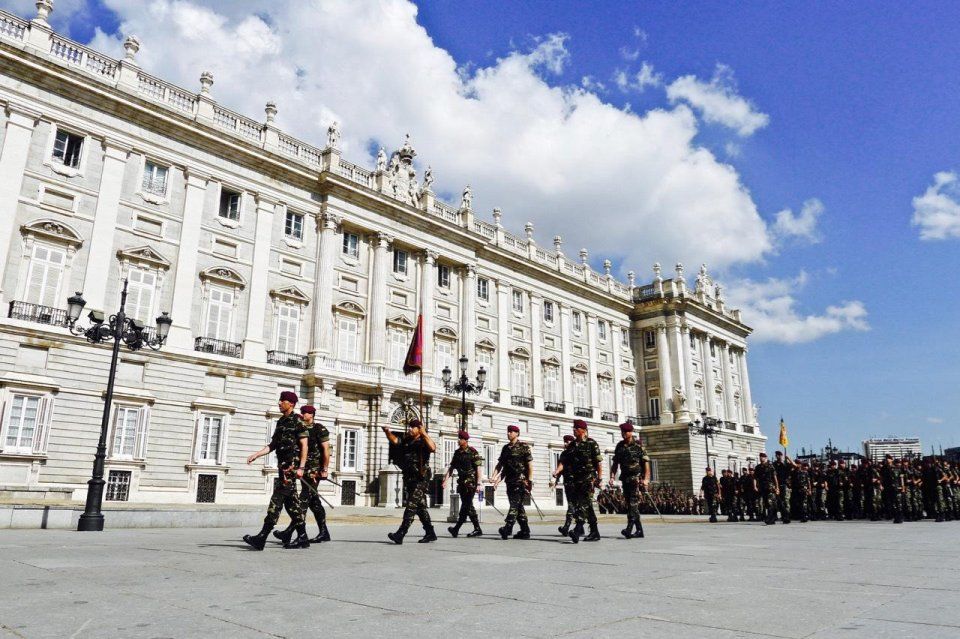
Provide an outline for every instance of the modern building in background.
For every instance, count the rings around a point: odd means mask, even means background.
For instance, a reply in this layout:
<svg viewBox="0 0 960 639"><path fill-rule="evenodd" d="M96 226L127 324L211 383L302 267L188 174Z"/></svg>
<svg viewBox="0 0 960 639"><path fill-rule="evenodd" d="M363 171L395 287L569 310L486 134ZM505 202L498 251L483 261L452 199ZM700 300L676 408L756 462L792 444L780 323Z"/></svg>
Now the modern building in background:
<svg viewBox="0 0 960 639"><path fill-rule="evenodd" d="M465 354L470 376L484 366L488 381L482 394L469 396L469 427L491 473L509 424L517 424L534 451L536 497L554 503L547 481L573 418L583 418L608 456L619 439L618 423L632 419L651 451L655 479L691 489L708 461L717 468L753 464L765 444L751 397L745 344L750 331L703 267L688 282L682 265L643 284L615 279L608 260L597 273L584 249L568 256L560 236L549 247L536 243L531 223L520 236L507 231L499 208L485 221L473 210L469 187L454 206L438 200L431 189L432 175L418 172L410 139L366 169L341 158L338 128L331 124L322 147L312 146L276 128L277 105L267 102L262 123L230 110L213 100L214 77L203 72L198 92L174 86L138 67L136 38L125 40L125 58L117 61L53 33L45 19L52 3L41 2L38 17L30 22L0 12L0 299L5 315L0 321L0 484L83 499L98 435L110 350L75 337L65 327L66 298L81 290L89 308L115 313L123 280L128 280L127 312L151 327L161 311L174 319L168 345L160 351L122 352L108 442L107 499L151 503L261 503L275 474L271 459L249 467L244 458L266 442L275 420L278 391L294 388L333 432L333 475L347 490L324 486L336 504L396 505L381 423L399 423L418 412L418 379L399 370L419 313L423 315L425 416L440 448L433 467L439 471L455 448L459 398L446 394L438 376ZM722 423L707 444L688 427L704 411Z"/></svg>
<svg viewBox="0 0 960 639"><path fill-rule="evenodd" d="M921 439L914 437L888 437L884 438L873 438L862 441L864 456L874 461L882 461L886 454L892 454L895 458L906 457L917 457L922 455Z"/></svg>

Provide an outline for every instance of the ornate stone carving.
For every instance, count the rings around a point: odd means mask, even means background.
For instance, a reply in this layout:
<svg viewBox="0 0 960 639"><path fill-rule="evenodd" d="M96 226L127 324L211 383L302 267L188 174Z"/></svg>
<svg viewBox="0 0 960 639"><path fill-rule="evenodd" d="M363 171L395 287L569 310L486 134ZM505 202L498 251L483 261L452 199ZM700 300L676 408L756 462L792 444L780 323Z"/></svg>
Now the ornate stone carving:
<svg viewBox="0 0 960 639"><path fill-rule="evenodd" d="M212 73L208 71L204 71L200 76L201 92L202 95L210 95L210 90L214 83L214 77Z"/></svg>
<svg viewBox="0 0 960 639"><path fill-rule="evenodd" d="M338 121L334 121L328 126L327 133L327 149L339 149L340 137L341 137L339 125Z"/></svg>
<svg viewBox="0 0 960 639"><path fill-rule="evenodd" d="M383 147L380 147L377 155L376 164L376 172L381 174L385 172L387 167L387 156L385 151Z"/></svg>
<svg viewBox="0 0 960 639"><path fill-rule="evenodd" d="M473 194L470 185L466 185L462 193L461 199L460 210L466 211L472 209Z"/></svg>
<svg viewBox="0 0 960 639"><path fill-rule="evenodd" d="M423 180L423 184L422 188L421 193L431 191L432 186L434 179L432 172L432 167L428 166L424 173Z"/></svg>
<svg viewBox="0 0 960 639"><path fill-rule="evenodd" d="M139 39L136 36L132 35L126 38L123 44L123 46L125 53L125 61L131 63L135 63L135 57L141 46Z"/></svg>
<svg viewBox="0 0 960 639"><path fill-rule="evenodd" d="M675 406L676 406L682 409L686 405L687 401L687 397L682 388L678 387L673 387L674 400Z"/></svg>

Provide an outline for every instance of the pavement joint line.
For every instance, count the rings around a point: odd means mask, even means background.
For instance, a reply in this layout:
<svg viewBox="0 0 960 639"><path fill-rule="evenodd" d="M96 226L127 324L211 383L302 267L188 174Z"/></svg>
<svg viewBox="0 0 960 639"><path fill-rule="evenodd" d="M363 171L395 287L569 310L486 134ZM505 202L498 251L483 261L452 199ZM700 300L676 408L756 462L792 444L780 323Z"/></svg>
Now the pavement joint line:
<svg viewBox="0 0 960 639"><path fill-rule="evenodd" d="M88 618L75 632L70 635L70 639L75 639L80 636L80 634L93 620L93 618Z"/></svg>
<svg viewBox="0 0 960 639"><path fill-rule="evenodd" d="M573 630L568 632L561 633L555 636L565 636L587 631L595 630L627 621L638 620L642 620L657 621L677 625L716 630L722 630L736 633L739 635L746 635L779 639L798 639L792 635L777 635L721 626L702 624L686 621L682 621L645 614L625 617L614 621L609 621L582 629Z"/></svg>
<svg viewBox="0 0 960 639"><path fill-rule="evenodd" d="M15 637L23 639L27 639L25 635L21 634L14 629L9 627L4 624L0 624L0 629L10 634Z"/></svg>
<svg viewBox="0 0 960 639"><path fill-rule="evenodd" d="M201 610L196 610L192 608L174 603L163 599L159 599L155 597L129 591L121 590L122 593L143 599L160 602L171 607L196 614L228 624L256 632L265 636L272 637L276 639L288 639L284 636L271 633L252 626L220 617Z"/></svg>
<svg viewBox="0 0 960 639"><path fill-rule="evenodd" d="M432 590L436 590L476 596L482 596L507 601L537 605L564 609L568 606L563 605L526 599L504 595L479 592L450 588L445 588L424 584L418 584L393 580L389 580L367 577L360 577L358 578L383 584L391 584L400 586L415 587L420 587ZM497 602L488 602L489 606Z"/></svg>
<svg viewBox="0 0 960 639"><path fill-rule="evenodd" d="M275 589L295 594L342 603L349 604L395 614L408 615L414 614L403 610L388 608L381 606L359 602L348 599L343 599L296 589L278 587ZM380 583L384 583L384 580L376 580Z"/></svg>
<svg viewBox="0 0 960 639"><path fill-rule="evenodd" d="M616 587L602 586L604 587L582 584L574 584L556 581L555 580L554 584L563 586L593 590L604 592L609 591L629 595L648 595L654 597L665 597L663 598L691 601L695 601L701 603L705 603L709 600L701 598L677 596L666 594L659 592L653 592L642 590L628 590Z"/></svg>
<svg viewBox="0 0 960 639"><path fill-rule="evenodd" d="M854 582L838 580L825 580L826 582L831 583L854 585L873 586L878 587L923 591L946 592L960 592L960 589L927 587L923 586L914 586L894 584L889 584L866 582Z"/></svg>
<svg viewBox="0 0 960 639"><path fill-rule="evenodd" d="M857 617L863 619L893 623L936 627L947 628L960 628L960 625L952 624L945 624L930 622L914 621L899 619L892 619L872 617Z"/></svg>

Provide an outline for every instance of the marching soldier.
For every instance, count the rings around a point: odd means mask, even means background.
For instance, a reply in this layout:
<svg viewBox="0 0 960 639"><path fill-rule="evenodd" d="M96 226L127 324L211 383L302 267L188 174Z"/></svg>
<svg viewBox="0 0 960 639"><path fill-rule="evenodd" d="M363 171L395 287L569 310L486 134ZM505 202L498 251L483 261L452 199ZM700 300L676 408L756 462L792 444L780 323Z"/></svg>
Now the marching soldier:
<svg viewBox="0 0 960 639"><path fill-rule="evenodd" d="M398 438L386 424L382 428L393 450L391 456L400 466L404 485L405 507L401 524L396 532L388 533L388 538L396 544L401 544L415 517L419 518L426 534L417 543L428 543L437 540L426 504L428 487L430 477L429 460L430 456L436 449L436 445L429 436L419 419L414 418L407 423L407 433Z"/></svg>
<svg viewBox="0 0 960 639"><path fill-rule="evenodd" d="M900 470L893 462L893 458L891 454L887 454L880 472L881 477L883 506L887 516L893 518L893 523L898 524L902 523L901 497L905 490L902 476Z"/></svg>
<svg viewBox="0 0 960 639"><path fill-rule="evenodd" d="M242 539L256 550L263 550L268 536L278 521L281 511L285 506L297 534L297 539L284 544L284 548L308 548L310 544L303 518L303 512L296 490L295 480L303 477L308 454L308 440L309 434L294 409L298 401L297 395L292 391L283 391L280 395L278 406L282 415L278 420L269 444L247 458L247 464L252 464L255 460L272 452L276 453L277 459L278 477L274 479L273 491L261 531L256 535L245 535Z"/></svg>
<svg viewBox="0 0 960 639"><path fill-rule="evenodd" d="M796 504L797 514L801 523L806 523L809 518L809 498L811 494L812 488L809 466L807 462L803 462L800 464L794 464L793 481L793 496Z"/></svg>
<svg viewBox="0 0 960 639"><path fill-rule="evenodd" d="M564 447L559 456L558 465L564 469L563 473L559 476L563 479L563 486L567 507L564 524L557 528L561 535L568 536L574 513L574 502L571 496L570 483L568 480L570 464L569 459L572 444L575 440L573 435L568 434L563 436ZM550 483L555 485L556 479Z"/></svg>
<svg viewBox="0 0 960 639"><path fill-rule="evenodd" d="M720 481L721 493L723 506L728 522L738 522L737 496L737 480L734 476L733 471L729 469L723 469Z"/></svg>
<svg viewBox="0 0 960 639"><path fill-rule="evenodd" d="M777 499L777 506L784 524L790 524L790 475L792 470L789 458L785 461L783 451L776 451L775 456L776 460L772 464L775 470L777 477L779 491Z"/></svg>
<svg viewBox="0 0 960 639"><path fill-rule="evenodd" d="M577 544L584 532L583 525L585 519L589 525L590 531L583 541L598 541L600 537L596 513L593 507L593 490L601 483L603 458L597 442L587 436L588 427L585 421L578 419L574 421L575 440L571 446L568 462L569 474L565 475L565 483L570 482L571 499L574 504L574 517L576 524L570 535L572 541ZM555 472L554 477L561 475L567 468L561 462Z"/></svg>
<svg viewBox="0 0 960 639"><path fill-rule="evenodd" d="M494 488L498 485L502 479L506 481L509 508L504 525L498 531L502 539L506 540L511 534L515 523L519 523L521 530L512 537L516 539L530 539L530 531L523 503L524 496L532 489L532 477L533 471L532 454L528 445L519 441L519 427L511 424L507 430L508 444L503 446L494 473Z"/></svg>
<svg viewBox="0 0 960 639"><path fill-rule="evenodd" d="M827 506L828 514L837 521L842 521L844 518L844 505L843 498L844 494L843 483L844 480L843 475L837 464L837 460L831 460L826 474L827 494Z"/></svg>
<svg viewBox="0 0 960 639"><path fill-rule="evenodd" d="M752 466L742 470L740 481L740 493L743 499L744 505L743 511L741 511L741 521L744 521L743 514L744 510L748 518L747 521L751 522L756 521L756 504L757 498L755 488L755 484Z"/></svg>
<svg viewBox="0 0 960 639"><path fill-rule="evenodd" d="M700 498L705 500L710 517L710 523L717 523L717 505L718 499L721 493L721 488L719 483L713 472L712 468L708 466L705 470L706 474L702 479L699 494Z"/></svg>
<svg viewBox="0 0 960 639"><path fill-rule="evenodd" d="M326 512L318 492L320 480L326 479L329 466L330 453L329 440L329 431L321 424L314 421L315 409L312 405L305 405L300 410L302 423L309 434L308 441L308 453L304 475L301 479L302 488L299 497L300 502L304 509L303 517L306 524L306 511L307 507L313 513L319 528L319 534L311 541L315 543L330 541L330 536L326 524ZM274 531L273 535L284 543L288 543L295 527L292 521L285 531Z"/></svg>
<svg viewBox="0 0 960 639"><path fill-rule="evenodd" d="M932 457L928 457L923 460L922 473L922 486L924 494L926 506L926 513L929 518L934 518L936 522L944 522L941 506L943 501L942 490L940 485L941 473Z"/></svg>
<svg viewBox="0 0 960 639"><path fill-rule="evenodd" d="M613 487L616 474L619 468L623 494L627 507L627 528L620 532L626 538L645 536L643 530L640 518L639 501L639 490L646 491L649 485L650 475L650 461L641 444L634 438L634 425L630 422L626 422L620 425L622 439L615 448L610 472L609 485ZM637 532L632 532L635 526Z"/></svg>
<svg viewBox="0 0 960 639"><path fill-rule="evenodd" d="M460 499L460 508L457 523L453 526L447 528L452 537L457 538L460 529L468 518L475 528L465 536L470 537L476 537L482 535L478 517L473 503L478 485L482 482L482 471L483 459L479 452L468 443L470 438L469 432L461 430L458 434L458 448L454 453L447 471L441 484L445 488L454 471L458 473L457 482L457 493Z"/></svg>
<svg viewBox="0 0 960 639"><path fill-rule="evenodd" d="M772 525L776 523L777 501L780 490L776 472L773 466L769 461L765 452L760 452L759 457L759 463L754 470L756 489L759 495L761 510L765 518L765 525Z"/></svg>

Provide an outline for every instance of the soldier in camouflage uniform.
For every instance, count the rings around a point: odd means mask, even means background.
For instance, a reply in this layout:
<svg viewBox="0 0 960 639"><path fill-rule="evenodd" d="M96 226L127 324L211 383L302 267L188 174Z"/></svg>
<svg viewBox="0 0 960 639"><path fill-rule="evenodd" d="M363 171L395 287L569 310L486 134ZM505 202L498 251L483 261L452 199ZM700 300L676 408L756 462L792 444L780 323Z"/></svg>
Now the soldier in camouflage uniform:
<svg viewBox="0 0 960 639"><path fill-rule="evenodd" d="M958 497L957 480L958 476L955 468L951 467L950 463L942 460L938 462L938 466L940 473L940 510L943 514L943 518L948 521L955 519L958 515L957 508Z"/></svg>
<svg viewBox="0 0 960 639"><path fill-rule="evenodd" d="M417 543L429 543L437 539L426 504L430 478L429 457L436 449L436 445L427 433L419 419L414 418L407 423L407 433L399 437L386 425L382 427L392 449L390 457L401 469L404 488L405 508L401 524L396 532L388 533L388 538L396 544L401 545L415 517L419 518L426 534Z"/></svg>
<svg viewBox="0 0 960 639"><path fill-rule="evenodd" d="M759 463L754 470L754 475L756 490L759 495L761 510L766 525L772 525L776 523L777 513L777 500L780 489L775 469L764 452L759 454Z"/></svg>
<svg viewBox="0 0 960 639"><path fill-rule="evenodd" d="M829 516L837 521L842 521L844 517L843 494L843 476L840 471L836 460L830 460L828 468L826 472L827 498L827 509Z"/></svg>
<svg viewBox="0 0 960 639"><path fill-rule="evenodd" d="M778 509L781 515L782 523L786 524L790 524L790 477L792 470L792 464L788 458L784 459L784 455L782 451L776 451L775 456L775 460L772 464L777 475L779 491L777 499L777 503Z"/></svg>
<svg viewBox="0 0 960 639"><path fill-rule="evenodd" d="M583 525L585 520L589 524L590 532L583 541L598 541L600 537L596 515L593 505L593 491L601 483L603 457L596 441L587 436L587 425L585 421L578 419L574 421L574 439L568 459L568 467L560 463L554 474L554 478L563 473L566 468L570 471L565 477L565 482L570 481L571 498L574 503L574 511L575 527L568 535L577 544L584 532Z"/></svg>
<svg viewBox="0 0 960 639"><path fill-rule="evenodd" d="M627 508L627 527L620 533L626 538L643 537L644 534L640 518L639 501L639 490L646 491L649 485L650 475L650 461L641 444L634 436L634 425L630 422L626 422L620 425L622 439L615 448L610 472L609 485L613 487L616 474L619 468L623 492ZM632 532L635 526L637 532Z"/></svg>
<svg viewBox="0 0 960 639"><path fill-rule="evenodd" d="M905 490L900 469L893 462L892 455L887 454L880 472L881 477L883 506L887 517L893 519L893 523L897 524L902 523L901 498Z"/></svg>
<svg viewBox="0 0 960 639"><path fill-rule="evenodd" d="M259 458L275 451L277 459L278 477L274 479L272 495L261 531L256 535L244 535L243 540L257 550L263 550L268 536L278 521L282 509L286 507L298 536L295 540L285 543L283 548L308 548L310 544L303 518L303 511L296 492L295 478L303 478L308 454L308 434L300 418L294 410L299 397L292 391L285 391L280 394L278 405L282 415L278 420L269 444L247 458L247 464L251 464Z"/></svg>
<svg viewBox="0 0 960 639"><path fill-rule="evenodd" d="M880 484L880 478L876 467L869 459L865 459L861 465L860 470L864 504L864 516L867 517L872 521L876 521L880 519L878 511L877 497Z"/></svg>
<svg viewBox="0 0 960 639"><path fill-rule="evenodd" d="M300 411L302 423L309 433L308 442L308 453L304 476L300 479L302 487L299 497L301 505L304 509L303 516L305 524L307 508L313 513L319 528L319 534L310 542L319 543L331 540L326 524L326 511L318 493L320 480L326 479L330 456L329 439L329 431L321 424L314 421L316 409L310 405L304 405ZM292 521L285 531L274 531L273 535L287 544L294 530L294 525Z"/></svg>
<svg viewBox="0 0 960 639"><path fill-rule="evenodd" d="M827 489L826 472L823 466L820 462L815 462L811 470L811 480L813 484L813 505L812 518L816 520L821 520L826 519L827 515L826 505L827 495Z"/></svg>
<svg viewBox="0 0 960 639"><path fill-rule="evenodd" d="M453 526L447 528L452 537L457 538L460 529L468 518L475 528L465 536L470 537L476 537L482 535L478 517L473 503L475 498L478 485L482 482L482 472L483 458L477 450L469 445L470 434L462 429L458 434L458 447L452 456L450 464L441 484L445 488L454 471L457 471L457 491L460 501L460 508L457 523Z"/></svg>
<svg viewBox="0 0 960 639"><path fill-rule="evenodd" d="M794 464L794 470L792 479L793 493L793 497L796 505L797 515L801 523L806 523L809 519L809 513L808 509L809 499L812 489L809 466L806 461L799 464Z"/></svg>
<svg viewBox="0 0 960 639"><path fill-rule="evenodd" d="M737 522L739 517L737 496L738 488L738 482L731 469L724 469L721 474L720 482L723 506L728 522Z"/></svg>
<svg viewBox="0 0 960 639"><path fill-rule="evenodd" d="M741 514L746 513L748 521L752 522L757 520L756 516L757 508L756 504L757 500L753 470L752 466L742 470L740 481L740 492L744 505ZM741 521L745 520L741 516Z"/></svg>
<svg viewBox="0 0 960 639"><path fill-rule="evenodd" d="M922 469L922 487L924 495L926 515L930 518L934 518L936 522L943 522L944 519L941 508L944 500L940 483L941 479L941 473L935 461L932 457L928 457L923 460Z"/></svg>
<svg viewBox="0 0 960 639"><path fill-rule="evenodd" d="M503 446L494 473L495 477L494 486L498 485L501 480L506 480L507 494L510 506L504 524L498 531L502 539L510 537L515 523L519 523L520 531L513 536L514 539L530 539L530 531L523 503L524 497L531 490L533 468L531 451L528 445L519 441L519 427L511 424L507 430L508 444Z"/></svg>
<svg viewBox="0 0 960 639"><path fill-rule="evenodd" d="M718 499L721 494L721 488L718 480L715 476L712 468L708 466L705 470L705 475L702 479L699 493L699 497L705 500L707 509L710 516L709 520L712 524L717 522L717 507Z"/></svg>
<svg viewBox="0 0 960 639"><path fill-rule="evenodd" d="M563 436L564 448L559 455L558 466L565 470L559 475L555 475L555 479L550 484L555 485L557 476L563 479L563 486L567 507L564 524L558 528L559 533L564 536L568 536L570 531L570 527L573 520L574 512L574 502L571 496L569 476L569 469L571 466L569 460L569 452L575 439L573 435L568 434Z"/></svg>

